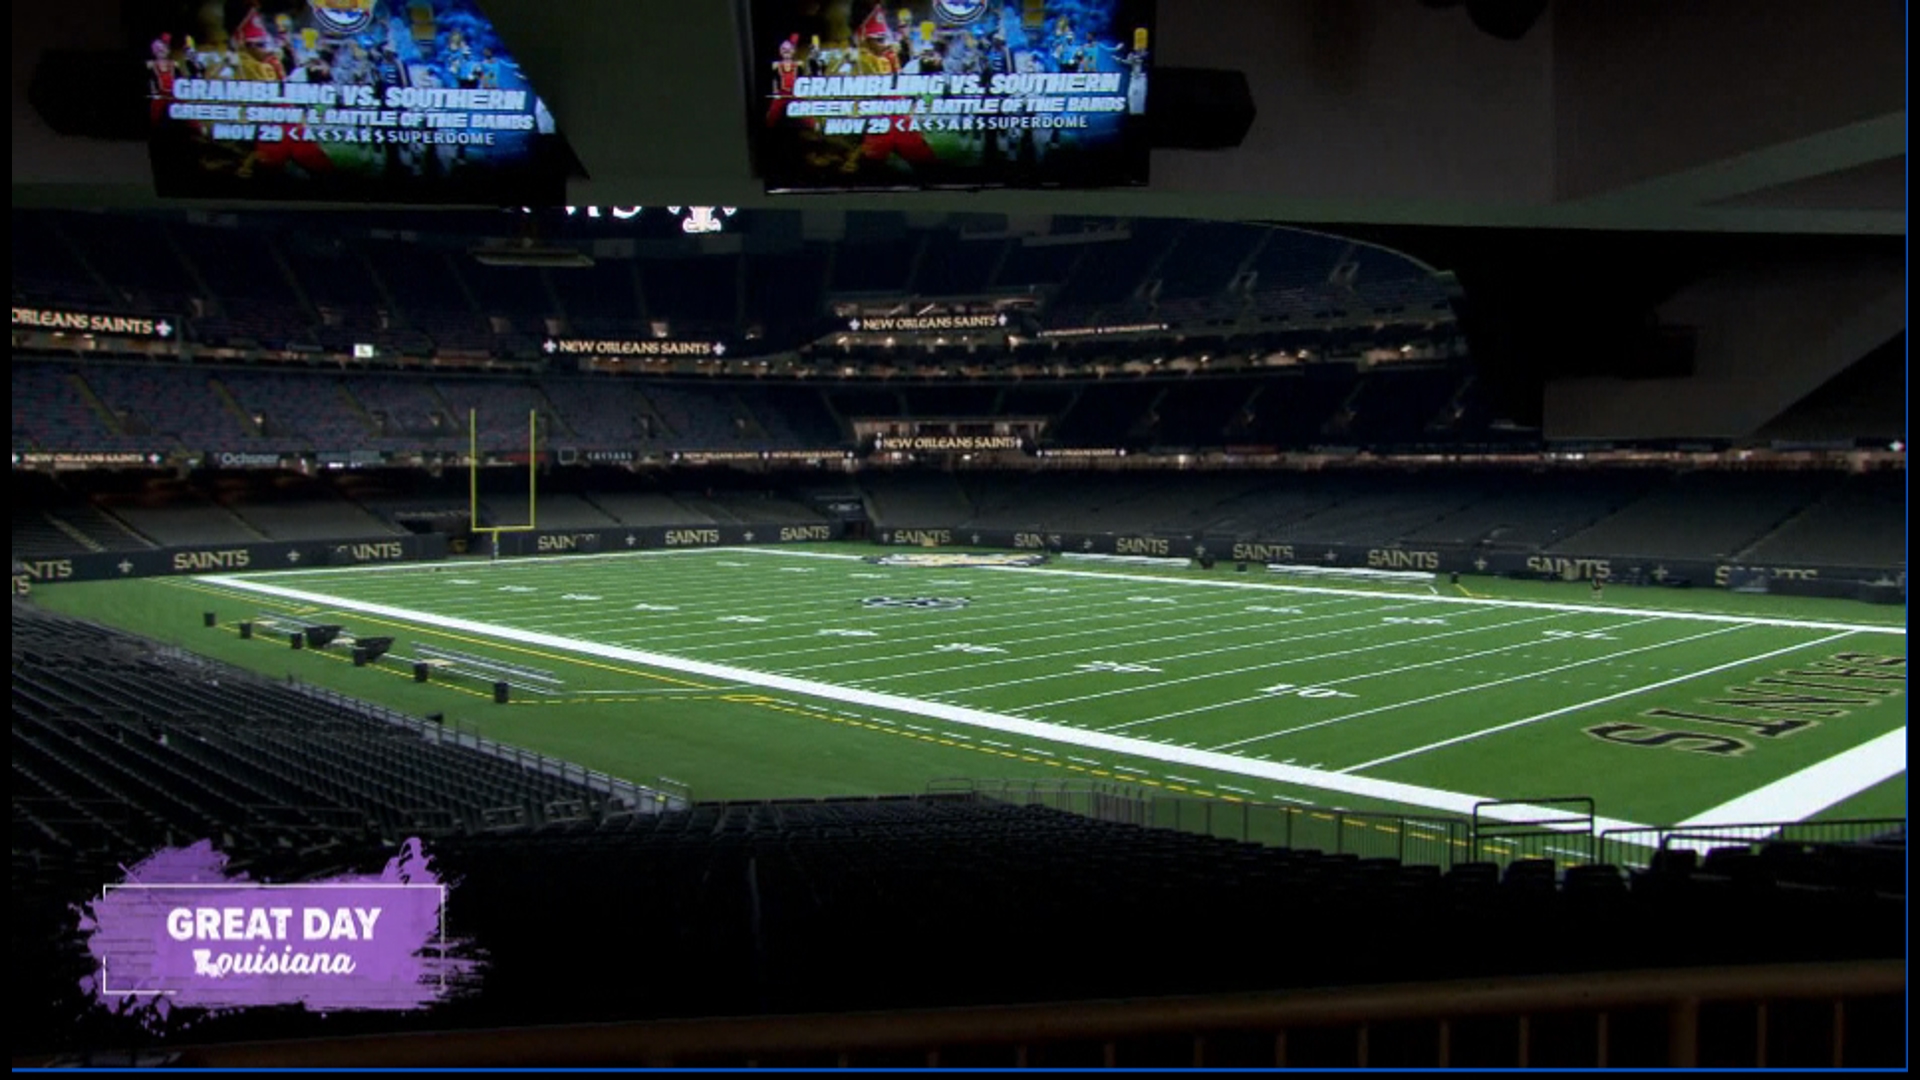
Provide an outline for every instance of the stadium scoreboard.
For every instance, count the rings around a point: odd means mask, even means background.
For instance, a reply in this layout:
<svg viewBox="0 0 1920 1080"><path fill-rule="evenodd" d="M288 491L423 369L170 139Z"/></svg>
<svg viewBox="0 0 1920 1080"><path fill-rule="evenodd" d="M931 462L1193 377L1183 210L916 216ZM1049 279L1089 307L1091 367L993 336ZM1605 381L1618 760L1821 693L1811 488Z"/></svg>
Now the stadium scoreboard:
<svg viewBox="0 0 1920 1080"><path fill-rule="evenodd" d="M149 149L156 189L161 196L505 205L562 203L571 157L560 141L552 116L475 0L273 0L246 4L159 0L140 9L149 105Z"/></svg>
<svg viewBox="0 0 1920 1080"><path fill-rule="evenodd" d="M1083 188L1145 184L1150 137L1146 125L1154 7L1151 0L912 0L891 5L864 0L750 0L749 117L757 166L771 192L944 188Z"/></svg>

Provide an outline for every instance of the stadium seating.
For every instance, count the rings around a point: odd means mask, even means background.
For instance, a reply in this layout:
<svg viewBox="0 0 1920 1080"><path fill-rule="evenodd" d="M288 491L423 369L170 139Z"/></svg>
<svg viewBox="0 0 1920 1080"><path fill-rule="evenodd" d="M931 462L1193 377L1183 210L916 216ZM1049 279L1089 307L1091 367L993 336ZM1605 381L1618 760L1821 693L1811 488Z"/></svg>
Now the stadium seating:
<svg viewBox="0 0 1920 1080"><path fill-rule="evenodd" d="M976 523L972 503L956 478L949 474L904 474L876 471L861 477L861 487L870 500L871 511L878 520L894 526L940 526Z"/></svg>
<svg viewBox="0 0 1920 1080"><path fill-rule="evenodd" d="M249 432L243 416L223 403L215 389L209 372L193 370L173 370L150 365L96 364L85 369L83 377L98 397L122 419L122 426L129 434L150 435L162 440L168 448L177 445L203 450L267 449L266 445Z"/></svg>
<svg viewBox="0 0 1920 1080"><path fill-rule="evenodd" d="M195 546L225 544L243 544L268 539L264 533L199 491L184 485L157 482L138 494L103 497L100 505L159 546Z"/></svg>
<svg viewBox="0 0 1920 1080"><path fill-rule="evenodd" d="M380 836L395 841L407 830L479 829L493 824L597 816L619 810L608 794L451 740L425 740L420 727L398 723L380 713L159 649L137 638L15 604L12 618L14 798L56 850L139 856L143 846L224 835L228 844L276 847L344 837Z"/></svg>
<svg viewBox="0 0 1920 1080"><path fill-rule="evenodd" d="M400 529L339 495L329 484L284 473L258 482L252 474L230 474L212 481L221 505L263 536L276 541L366 539L399 534Z"/></svg>
<svg viewBox="0 0 1920 1080"><path fill-rule="evenodd" d="M107 418L88 400L88 392L74 365L57 364L15 363L12 372L12 449L17 450L57 450L86 449L111 450L148 448L153 440L122 436L108 426Z"/></svg>
<svg viewBox="0 0 1920 1080"><path fill-rule="evenodd" d="M1589 528L1570 535L1549 549L1573 553L1598 552L1654 558L1727 559L1739 552L1807 506L1817 495L1818 483L1811 478L1793 475L1703 474L1682 474Z"/></svg>
<svg viewBox="0 0 1920 1080"><path fill-rule="evenodd" d="M479 994L423 1018L439 1027L1108 998L1556 972L1901 955L1905 847L1781 844L1712 853L1692 866L1668 859L1632 876L1598 865L1558 874L1550 862L1458 863L1450 871L1121 824L971 795L713 804L639 815L605 791L524 766L370 707L264 680L16 602L12 618L14 918L17 998L34 1046L113 1035L44 1021L77 1003L62 905L93 896L115 866L165 844L210 839L260 878L279 881L380 865L401 836L424 836L441 875L458 882L450 932L482 942L492 971ZM190 1029L196 1042L379 1030L381 1021L319 1016L292 1010L209 1018ZM654 972L610 996L583 971ZM1380 941L1381 926L1428 927Z"/></svg>
<svg viewBox="0 0 1920 1080"><path fill-rule="evenodd" d="M1626 476L1615 482L1604 476L1586 476L1572 481L1559 475L1479 475L1485 496L1440 519L1406 533L1402 539L1408 544L1481 545L1500 550L1539 550L1600 519L1636 497L1642 487Z"/></svg>
<svg viewBox="0 0 1920 1080"><path fill-rule="evenodd" d="M1737 560L1765 565L1804 566L1836 565L1905 566L1907 547L1903 475L1855 479L1823 495L1738 554Z"/></svg>
<svg viewBox="0 0 1920 1080"><path fill-rule="evenodd" d="M262 418L264 430L272 441L292 440L304 448L338 451L364 447L372 431L364 413L357 408L338 380L324 375L250 372L221 374L220 382L246 412Z"/></svg>

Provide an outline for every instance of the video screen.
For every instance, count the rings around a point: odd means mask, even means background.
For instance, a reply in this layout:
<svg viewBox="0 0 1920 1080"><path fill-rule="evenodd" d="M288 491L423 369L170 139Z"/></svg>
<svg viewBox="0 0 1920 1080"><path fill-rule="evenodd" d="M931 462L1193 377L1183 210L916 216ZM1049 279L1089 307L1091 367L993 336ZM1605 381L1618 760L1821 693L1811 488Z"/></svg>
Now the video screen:
<svg viewBox="0 0 1920 1080"><path fill-rule="evenodd" d="M145 7L151 156L156 187L161 196L505 205L562 203L570 156L559 139L553 117L526 78L508 47L473 0L164 0Z"/></svg>
<svg viewBox="0 0 1920 1080"><path fill-rule="evenodd" d="M1149 150L1146 122L1153 39L1153 0L766 0L753 0L749 111L758 168L770 192L937 188L1072 188L1138 185L1147 181Z"/></svg>

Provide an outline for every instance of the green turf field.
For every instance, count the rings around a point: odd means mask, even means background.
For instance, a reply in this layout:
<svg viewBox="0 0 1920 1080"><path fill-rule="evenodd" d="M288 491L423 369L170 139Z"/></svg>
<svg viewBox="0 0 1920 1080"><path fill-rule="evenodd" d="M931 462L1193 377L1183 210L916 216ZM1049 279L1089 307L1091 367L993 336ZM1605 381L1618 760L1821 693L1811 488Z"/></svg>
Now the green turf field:
<svg viewBox="0 0 1920 1080"><path fill-rule="evenodd" d="M1596 603L1584 586L1471 579L1430 589L1331 583L1289 585L1279 575L1055 562L1036 568L878 566L863 559L878 549L850 544L408 565L43 586L37 602L162 638L275 675L293 674L418 713L441 711L495 737L648 784L667 777L706 799L918 792L939 778L1094 778L1254 804L1464 814L1481 800L1592 796L1603 827L1904 815L1906 612L1856 603L1614 586ZM478 680L447 677L420 686L399 660L357 670L340 649L291 651L283 636L239 640L234 624L275 614L339 623L351 634L395 636L394 658L425 645L518 664L558 681L527 680L502 707ZM219 614L218 630L200 626L203 610Z"/></svg>

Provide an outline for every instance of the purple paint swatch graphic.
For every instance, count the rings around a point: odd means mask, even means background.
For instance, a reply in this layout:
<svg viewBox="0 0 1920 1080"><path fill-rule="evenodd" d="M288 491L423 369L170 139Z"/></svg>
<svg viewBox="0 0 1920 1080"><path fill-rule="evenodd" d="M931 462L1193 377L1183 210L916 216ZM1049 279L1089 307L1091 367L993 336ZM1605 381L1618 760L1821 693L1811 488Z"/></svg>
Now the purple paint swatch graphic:
<svg viewBox="0 0 1920 1080"><path fill-rule="evenodd" d="M448 885L437 878L418 839L409 839L379 875L352 875L294 884L257 883L226 869L227 857L206 840L185 848L164 849L128 870L124 881L104 886L101 897L79 911L79 926L97 969L81 986L103 1003L163 1017L174 1008L202 1008L219 1011L266 1005L300 1004L313 1011L423 1009L475 984L480 962L448 955L458 944L445 940L444 919Z"/></svg>

